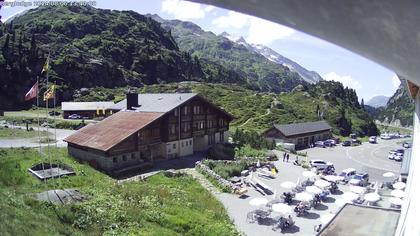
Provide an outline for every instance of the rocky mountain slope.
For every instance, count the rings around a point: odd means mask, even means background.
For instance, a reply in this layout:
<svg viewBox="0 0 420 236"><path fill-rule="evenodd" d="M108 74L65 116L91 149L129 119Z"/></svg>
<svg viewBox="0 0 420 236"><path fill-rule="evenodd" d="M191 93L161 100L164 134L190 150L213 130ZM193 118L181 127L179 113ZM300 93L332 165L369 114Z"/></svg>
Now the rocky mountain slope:
<svg viewBox="0 0 420 236"><path fill-rule="evenodd" d="M380 95L381 96L376 96L372 97L369 101L364 104L367 105L377 108L380 107L385 107L389 99L389 97Z"/></svg>
<svg viewBox="0 0 420 236"><path fill-rule="evenodd" d="M164 28L171 31L172 35L179 46L181 50L191 53L191 55L226 66L226 68L231 69L247 79L247 81L259 90L274 92L290 91L299 84L309 84L297 72L293 71L288 67L269 60L258 52L251 48L245 40L233 41L221 35L216 35L211 32L205 31L194 23L177 20L165 20L156 15L148 15L160 22Z"/></svg>
<svg viewBox="0 0 420 236"><path fill-rule="evenodd" d="M71 100L75 90L99 86L106 87L134 86L139 87L150 84L186 81L206 81L225 83L237 83L247 87L247 81L243 76L212 61L201 60L187 52L180 50L171 33L161 27L159 23L150 18L131 11L115 11L76 6L66 7L52 7L39 7L13 19L9 24L0 24L0 45L1 49L0 58L0 109L13 109L32 105L23 101L24 95L35 82L38 76L43 81L46 75L41 75L42 66L50 53L50 81L55 81L58 86L58 101ZM41 82L41 92L45 91L45 84Z"/></svg>
<svg viewBox="0 0 420 236"><path fill-rule="evenodd" d="M389 123L393 125L400 126L412 126L413 124L414 101L410 98L404 81L402 82L397 90L387 103L385 108L378 116L378 120L379 120L385 123Z"/></svg>

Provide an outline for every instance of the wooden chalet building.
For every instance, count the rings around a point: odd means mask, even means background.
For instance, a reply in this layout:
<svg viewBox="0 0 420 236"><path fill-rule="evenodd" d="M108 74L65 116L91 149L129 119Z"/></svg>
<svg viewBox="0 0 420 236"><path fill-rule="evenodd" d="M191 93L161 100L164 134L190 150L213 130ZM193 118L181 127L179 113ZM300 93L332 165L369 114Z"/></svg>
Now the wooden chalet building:
<svg viewBox="0 0 420 236"><path fill-rule="evenodd" d="M263 137L270 141L274 140L277 144L284 143L289 143L294 144L296 148L304 148L309 146L317 141L325 140L331 138L332 136L331 132L332 128L326 121L316 121L318 122L313 122L297 123L281 125L274 125L270 128L263 132Z"/></svg>
<svg viewBox="0 0 420 236"><path fill-rule="evenodd" d="M191 155L197 151L204 151L214 144L228 142L228 136L229 124L233 117L222 109L209 102L197 94L191 93L181 94L128 94L126 99L115 105L114 109L116 113L100 122L86 126L64 140L68 143L68 150L69 154L80 160L88 162L92 165L111 174L116 174L134 168L141 168L152 165L154 161Z"/></svg>

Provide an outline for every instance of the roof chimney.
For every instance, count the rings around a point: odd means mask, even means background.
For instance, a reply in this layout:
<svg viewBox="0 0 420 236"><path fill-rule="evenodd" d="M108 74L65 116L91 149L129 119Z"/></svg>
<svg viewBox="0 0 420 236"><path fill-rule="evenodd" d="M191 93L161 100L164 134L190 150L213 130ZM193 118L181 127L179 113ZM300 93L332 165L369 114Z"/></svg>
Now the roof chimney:
<svg viewBox="0 0 420 236"><path fill-rule="evenodd" d="M127 109L129 110L133 110L138 107L139 107L138 100L138 93L130 91L126 94L127 105Z"/></svg>

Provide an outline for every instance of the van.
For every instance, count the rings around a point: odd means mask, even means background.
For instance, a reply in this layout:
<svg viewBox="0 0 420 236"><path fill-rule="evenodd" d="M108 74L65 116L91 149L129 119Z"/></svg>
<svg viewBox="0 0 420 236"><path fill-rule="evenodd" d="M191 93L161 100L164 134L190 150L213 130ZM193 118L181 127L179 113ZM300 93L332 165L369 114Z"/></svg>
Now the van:
<svg viewBox="0 0 420 236"><path fill-rule="evenodd" d="M343 177L345 179L342 181L347 182L355 175L356 175L356 169L352 168L348 168L346 169L345 169L341 172L339 176Z"/></svg>

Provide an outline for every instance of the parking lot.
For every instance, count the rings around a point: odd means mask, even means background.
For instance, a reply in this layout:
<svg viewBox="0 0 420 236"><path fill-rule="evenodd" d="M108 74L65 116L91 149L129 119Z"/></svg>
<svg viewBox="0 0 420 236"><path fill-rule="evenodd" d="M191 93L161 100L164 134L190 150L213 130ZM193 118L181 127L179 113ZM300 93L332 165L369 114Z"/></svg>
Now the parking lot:
<svg viewBox="0 0 420 236"><path fill-rule="evenodd" d="M264 197L270 200L274 199L276 195L280 195L284 192L291 190L281 188L281 183L285 181L297 182L307 179L302 176L303 168L292 164L295 159L295 155L291 155L289 162L284 162L280 160L274 163L279 171L274 179L269 179L260 177L259 180L274 190L275 194L264 196L249 186L247 195L239 198L238 195L223 193L217 195L218 198L225 206L238 229L246 235L279 235L283 234L288 235L315 235L314 227L320 224L326 224L321 220L325 216L335 214L341 209L342 205L338 203L343 199L343 193L349 191L349 184L338 184L340 190L338 194L330 194L327 201L324 202L316 208L312 208L306 216L297 217L294 212L291 214L296 224L283 232L273 231L269 221L268 224L248 223L246 219L249 212L256 209L256 207L249 205L250 200L259 197ZM337 146L332 148L320 148L318 147L305 150L302 150L308 154L307 160L318 159L328 161L333 163L338 173L347 168L354 168L359 172L367 172L370 176L370 182L376 182L390 181L382 176L385 172L393 172L397 177L402 163L388 160L388 152L392 149L401 148L401 145L397 144L398 140L378 140L378 144L374 144L364 143L360 146L348 147ZM384 189L380 191L381 199L376 205L383 207L390 207L390 190ZM274 218L279 214L273 213L269 216ZM299 157L300 161L305 158Z"/></svg>

